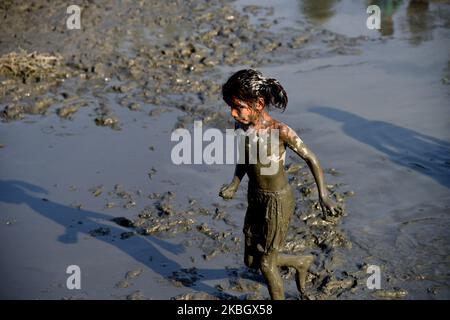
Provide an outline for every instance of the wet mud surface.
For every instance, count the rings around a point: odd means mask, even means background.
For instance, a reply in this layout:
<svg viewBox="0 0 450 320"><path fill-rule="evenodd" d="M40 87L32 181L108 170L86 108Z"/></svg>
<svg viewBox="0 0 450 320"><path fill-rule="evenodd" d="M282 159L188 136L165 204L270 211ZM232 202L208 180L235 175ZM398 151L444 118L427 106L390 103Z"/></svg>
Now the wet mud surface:
<svg viewBox="0 0 450 320"><path fill-rule="evenodd" d="M358 52L357 44L366 37L349 38L324 29L317 29L305 23L277 32L270 27L278 24L272 8L253 5L244 6L242 12L235 9L232 4L225 1L188 1L170 4L156 1L136 4L112 1L100 5L88 4L83 10L82 31L67 30L61 22L64 4L48 6L38 3L17 5L6 1L2 6L2 42L0 75L4 76L2 87L3 120L23 119L26 114L37 114L54 113L63 118L76 118L77 111L84 106L95 112L94 120L97 125L120 129L120 120L116 115L115 108L124 108L154 117L175 108L184 112L175 126L182 127L192 124L192 118L200 119L214 127L229 125L222 107L218 101L220 86L225 76L219 67L245 65L256 68L263 65L337 54L348 54ZM29 19L19 21L15 18L26 13L30 15ZM51 19L36 23L43 14ZM51 48L53 54L47 52Z"/></svg>
<svg viewBox="0 0 450 320"><path fill-rule="evenodd" d="M1 291L1 297L69 299L269 299L262 275L244 267L242 225L246 207L246 184L242 185L235 200L224 201L218 197L219 187L231 178L232 166L177 166L170 164L170 133L176 128L192 129L194 120L202 120L205 128L233 128L234 124L220 96L220 85L232 71L243 66L266 69L281 74L295 65L294 77L306 77L335 68L365 68L364 51L388 41L388 36L344 35L316 22L307 1L300 1L300 9L311 14L287 24L273 6L216 0L166 2L105 1L100 5L82 1L82 30L66 30L66 7L64 3L49 4L39 1L17 4L12 0L0 3L0 77L1 157L2 229L7 228L0 239L22 245L19 254L6 245L2 250L13 258L12 265L2 262L2 269L12 280L11 292ZM358 170L342 164L356 159L341 159L336 169L325 159L325 175L332 198L345 209L342 216L323 219L313 178L305 163L290 155L286 168L296 196L296 208L284 249L288 253L313 255L315 259L307 278L307 296L299 296L296 291L293 270L282 269L288 299L390 299L449 298L448 258L450 241L448 235L450 200L447 189L438 190L440 202L433 204L432 198L421 206L404 204L395 208L387 190L385 207L393 206L388 216L374 217L360 212L371 212L370 203L381 202L368 182L361 197L356 183L347 177ZM431 177L441 185L450 186L448 171L450 160L443 150L450 150L449 143L438 141L438 150L428 155L436 160L423 164L424 158L406 160L419 170L438 169ZM80 292L70 292L65 287L65 266L79 263L87 275L86 284ZM382 290L371 290L366 287L368 265L380 265L383 276ZM302 136L319 129L306 121L288 114L282 119ZM436 17L438 10L433 6L428 12L429 30L449 27L447 19ZM317 107L310 112L341 121L345 116L325 107ZM37 264L37 269L22 280L13 272L15 263L17 268ZM442 66L436 80L443 89L448 81L448 67ZM48 245L33 256L30 238ZM362 121L352 132L368 128ZM418 36L414 34L410 41L427 41ZM294 89L287 89L294 96L293 103L298 99ZM393 156L393 162L404 163Z"/></svg>

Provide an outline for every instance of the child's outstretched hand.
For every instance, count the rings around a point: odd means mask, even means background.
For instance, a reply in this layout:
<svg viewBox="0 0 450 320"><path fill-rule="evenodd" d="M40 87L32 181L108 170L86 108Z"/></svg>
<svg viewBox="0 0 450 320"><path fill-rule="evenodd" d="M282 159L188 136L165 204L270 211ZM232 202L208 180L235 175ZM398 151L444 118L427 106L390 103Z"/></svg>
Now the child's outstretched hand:
<svg viewBox="0 0 450 320"><path fill-rule="evenodd" d="M335 203L331 199L327 198L320 198L319 202L321 206L324 218L327 219L327 217L334 217L341 216L342 214L342 208Z"/></svg>
<svg viewBox="0 0 450 320"><path fill-rule="evenodd" d="M221 190L220 188L219 196L226 200L231 199L232 199L234 195L238 188L239 187L235 185L237 184L232 183L231 184L222 186Z"/></svg>

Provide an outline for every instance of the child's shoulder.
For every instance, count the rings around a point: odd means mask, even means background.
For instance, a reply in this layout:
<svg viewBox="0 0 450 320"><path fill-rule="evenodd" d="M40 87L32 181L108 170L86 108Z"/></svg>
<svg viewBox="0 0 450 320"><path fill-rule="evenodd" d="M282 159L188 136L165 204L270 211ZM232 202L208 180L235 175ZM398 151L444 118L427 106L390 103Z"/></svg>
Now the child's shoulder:
<svg viewBox="0 0 450 320"><path fill-rule="evenodd" d="M278 129L279 135L280 140L288 144L289 145L296 145L301 144L304 142L303 141L293 129L286 124L280 121L277 121L276 125L275 123L275 128Z"/></svg>
<svg viewBox="0 0 450 320"><path fill-rule="evenodd" d="M278 130L281 138L287 138L293 135L296 135L295 131L286 124L282 122L275 119L274 120L273 118L274 122L273 128Z"/></svg>

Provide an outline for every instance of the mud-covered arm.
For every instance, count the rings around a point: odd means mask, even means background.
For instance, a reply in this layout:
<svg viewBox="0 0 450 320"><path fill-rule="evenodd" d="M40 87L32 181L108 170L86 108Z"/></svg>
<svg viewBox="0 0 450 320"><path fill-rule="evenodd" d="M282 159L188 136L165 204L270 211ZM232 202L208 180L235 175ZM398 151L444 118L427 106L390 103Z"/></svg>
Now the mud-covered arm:
<svg viewBox="0 0 450 320"><path fill-rule="evenodd" d="M235 169L234 176L232 180L231 184L236 186L236 190L246 173L245 158L245 154L243 154L239 153L239 158ZM241 130L243 129L239 123L235 121L235 130ZM238 141L241 143L245 143L245 141L241 140ZM239 150L245 149L240 146Z"/></svg>
<svg viewBox="0 0 450 320"><path fill-rule="evenodd" d="M318 160L316 156L297 135L294 130L293 130L287 126L283 126L280 130L280 136L283 142L306 162L312 173L316 182L320 199L326 199L328 196L328 191L326 187L326 183L324 177L323 171Z"/></svg>
<svg viewBox="0 0 450 320"><path fill-rule="evenodd" d="M245 157L245 155L239 154L239 159L237 164L236 165L233 178L230 184L224 186L220 189L219 196L223 197L225 199L231 199L234 195L238 188L242 180L246 173L246 170L245 161L241 161L242 157ZM235 129L239 129L239 125L236 124Z"/></svg>
<svg viewBox="0 0 450 320"><path fill-rule="evenodd" d="M225 199L232 199L234 195L238 189L240 183L246 172L245 170L245 166L242 164L237 164L235 169L235 173L231 183L227 185L222 186L222 187L219 192L219 196L220 196Z"/></svg>
<svg viewBox="0 0 450 320"><path fill-rule="evenodd" d="M239 185L246 173L245 166L244 164L237 164L235 170L234 176L231 183L232 184L236 185L237 188Z"/></svg>
<svg viewBox="0 0 450 320"><path fill-rule="evenodd" d="M292 129L287 126L280 128L280 136L282 141L305 161L312 172L318 187L319 201L325 220L328 220L330 216L338 216L342 215L343 209L331 200L328 196L329 195L324 177L323 171L315 154L309 149Z"/></svg>

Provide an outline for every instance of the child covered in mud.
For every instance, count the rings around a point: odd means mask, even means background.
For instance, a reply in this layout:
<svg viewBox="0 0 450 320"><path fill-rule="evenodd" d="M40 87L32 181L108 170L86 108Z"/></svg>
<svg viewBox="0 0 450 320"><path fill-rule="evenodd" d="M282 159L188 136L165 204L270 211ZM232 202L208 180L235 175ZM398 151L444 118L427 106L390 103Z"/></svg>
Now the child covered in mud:
<svg viewBox="0 0 450 320"><path fill-rule="evenodd" d="M297 288L303 295L307 272L313 260L313 256L309 255L298 256L281 253L291 218L295 209L295 199L293 191L288 182L284 168L286 147L290 148L305 160L313 174L318 188L320 204L325 217L341 214L341 209L329 198L322 169L316 157L292 129L285 124L271 117L266 109L270 106L284 110L288 102L287 94L279 82L271 78L265 78L260 72L250 69L239 71L232 75L222 87L223 100L231 107L231 115L236 121L236 128L247 132L252 131L258 136L263 133L267 143L274 140L267 138L267 134L272 135L276 133L277 143L263 146L269 154L278 155L269 157L270 161L278 163L277 169L269 174L261 174L263 168L267 168L270 164L258 158L256 162L249 161L249 150L252 146L250 139L245 140L245 161L238 161L232 182L221 189L219 195L225 199L231 199L237 190L241 181L246 173L249 178L248 191L247 195L248 205L244 222L245 245L244 260L246 266L253 269L260 269L267 283L271 299L284 299L284 292L283 283L278 267L286 266L295 268Z"/></svg>

